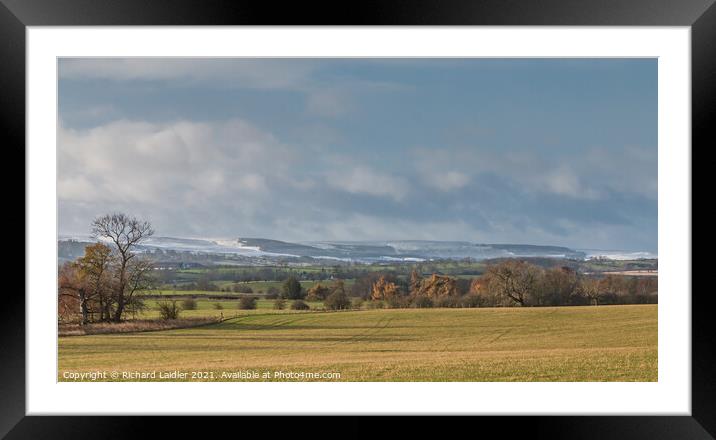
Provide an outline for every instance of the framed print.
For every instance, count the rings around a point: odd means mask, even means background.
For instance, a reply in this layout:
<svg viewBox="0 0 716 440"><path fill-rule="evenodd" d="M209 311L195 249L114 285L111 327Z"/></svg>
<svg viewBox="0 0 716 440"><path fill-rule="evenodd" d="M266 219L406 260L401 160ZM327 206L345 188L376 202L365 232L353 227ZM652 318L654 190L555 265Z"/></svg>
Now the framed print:
<svg viewBox="0 0 716 440"><path fill-rule="evenodd" d="M710 438L714 435L713 341L708 326L708 298L692 292L692 146L709 142L707 130L713 100L715 9L710 2L634 5L615 1L607 10L573 1L509 8L503 2L401 5L388 3L319 19L310 9L270 11L248 3L202 9L183 6L5 1L2 12L5 57L3 115L9 145L26 154L26 296L6 295L10 312L4 323L3 432L10 438L81 435L136 420L114 415L478 415L497 428L504 414L563 437Z"/></svg>

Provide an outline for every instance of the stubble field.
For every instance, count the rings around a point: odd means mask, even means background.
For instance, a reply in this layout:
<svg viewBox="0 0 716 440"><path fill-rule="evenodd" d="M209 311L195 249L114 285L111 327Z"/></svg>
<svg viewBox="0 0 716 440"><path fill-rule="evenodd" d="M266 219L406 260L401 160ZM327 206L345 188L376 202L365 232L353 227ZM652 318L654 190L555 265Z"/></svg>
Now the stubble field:
<svg viewBox="0 0 716 440"><path fill-rule="evenodd" d="M193 328L141 333L60 337L58 381L68 380L64 372L111 371L156 374L143 380L177 380L176 376L163 379L157 373L177 371L188 374L184 380L306 380L375 381L657 381L657 305L625 305L619 306L532 308L425 309L388 309L334 312L252 311L234 311L238 316L219 323ZM296 379L279 375L275 372L299 373ZM245 376L249 373L259 374L259 378ZM192 377L195 371L203 374ZM124 380L110 377L106 380Z"/></svg>

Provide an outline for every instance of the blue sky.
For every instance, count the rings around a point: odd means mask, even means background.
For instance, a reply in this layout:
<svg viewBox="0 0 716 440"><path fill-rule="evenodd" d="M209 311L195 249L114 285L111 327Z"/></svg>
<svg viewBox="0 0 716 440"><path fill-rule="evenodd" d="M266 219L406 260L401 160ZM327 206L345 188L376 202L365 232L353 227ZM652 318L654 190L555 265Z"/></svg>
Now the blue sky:
<svg viewBox="0 0 716 440"><path fill-rule="evenodd" d="M151 219L160 235L200 237L263 237L296 241L413 239L462 240L475 242L552 244L583 248L657 251L657 60L646 59L60 59L59 68L58 194L60 234L85 234L93 217L116 209Z"/></svg>

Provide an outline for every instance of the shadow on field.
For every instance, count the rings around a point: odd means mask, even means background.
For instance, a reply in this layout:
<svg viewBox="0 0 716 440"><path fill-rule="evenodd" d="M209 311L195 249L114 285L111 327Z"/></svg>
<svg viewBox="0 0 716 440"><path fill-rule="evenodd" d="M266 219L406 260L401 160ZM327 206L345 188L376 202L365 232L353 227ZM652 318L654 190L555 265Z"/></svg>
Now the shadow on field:
<svg viewBox="0 0 716 440"><path fill-rule="evenodd" d="M331 345L342 343L347 343L356 342L357 340L355 336L336 336L330 337L272 337L268 338L252 337L240 337L239 340L256 341L286 342L291 343L302 342L324 344L320 348L325 348L327 343ZM400 342L419 341L419 338L385 335L387 336L371 336L360 339L361 342Z"/></svg>
<svg viewBox="0 0 716 440"><path fill-rule="evenodd" d="M256 331L286 329L291 330L358 330L356 331L371 329L381 326L387 318L382 318L373 322L367 322L363 325L352 323L349 325L341 325L321 323L315 316L303 316L289 317L281 315L272 315L281 317L276 320L258 323L245 321L256 317L256 315L228 319L220 323L203 327L202 329L213 331L217 330L230 331Z"/></svg>
<svg viewBox="0 0 716 440"><path fill-rule="evenodd" d="M220 323L204 327L198 332L174 334L173 336L184 338L208 338L214 341L223 339L228 340L264 341L268 340L284 342L302 342L321 343L322 348L343 344L350 344L360 342L381 342L410 341L421 340L419 338L385 334L386 329L396 329L396 327L390 327L393 317L382 317L377 320L360 325L353 323L345 326L321 323L319 317L312 315L289 316L283 315L251 315L234 318L230 318ZM340 335L305 337L301 335L288 337L258 336L241 334L245 332L256 331L270 331L272 330L288 330L292 331L311 330L319 331L324 330L334 330L345 332L345 335ZM216 330L235 332L234 335L225 337L220 336L206 335L205 331L215 332ZM270 319L262 323L246 322L257 318Z"/></svg>
<svg viewBox="0 0 716 440"><path fill-rule="evenodd" d="M354 330L368 330L376 327L372 325L359 326L361 325L340 326L332 325L307 325L283 323L279 323L277 324L265 324L267 325L250 324L236 325L229 328L223 327L205 327L206 330L246 331L290 330L343 330L347 331Z"/></svg>

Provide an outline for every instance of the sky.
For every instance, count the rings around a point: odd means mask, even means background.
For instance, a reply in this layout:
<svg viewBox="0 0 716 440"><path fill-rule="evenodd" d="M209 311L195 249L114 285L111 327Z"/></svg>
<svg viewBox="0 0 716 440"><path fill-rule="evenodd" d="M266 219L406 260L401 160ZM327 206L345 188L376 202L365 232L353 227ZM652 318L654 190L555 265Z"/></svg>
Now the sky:
<svg viewBox="0 0 716 440"><path fill-rule="evenodd" d="M209 238L261 237L288 241L355 240L454 240L481 243L551 244L575 248L657 251L657 60L651 59L295 59L62 58L58 62L58 187L59 229L60 235L88 235L92 218L109 212L123 212L152 221L158 236Z"/></svg>

